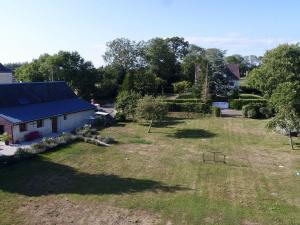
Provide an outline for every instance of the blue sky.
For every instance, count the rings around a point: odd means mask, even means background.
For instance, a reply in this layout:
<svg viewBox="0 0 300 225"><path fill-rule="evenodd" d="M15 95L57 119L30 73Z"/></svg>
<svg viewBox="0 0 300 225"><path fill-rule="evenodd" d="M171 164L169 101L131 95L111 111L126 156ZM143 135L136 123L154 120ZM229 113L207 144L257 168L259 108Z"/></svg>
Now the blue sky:
<svg viewBox="0 0 300 225"><path fill-rule="evenodd" d="M154 37L162 37L179 36L184 37L189 41L204 47L216 47L227 51L228 55L238 53L245 55L253 54L262 55L266 50L274 47L281 43L291 43L300 42L300 1L295 0L181 0L0 0L0 63L30 61L44 53L55 53L60 50L78 51L87 60L91 60L96 66L103 65L102 55L105 50L105 43L117 37L124 37L136 40L147 40Z"/></svg>

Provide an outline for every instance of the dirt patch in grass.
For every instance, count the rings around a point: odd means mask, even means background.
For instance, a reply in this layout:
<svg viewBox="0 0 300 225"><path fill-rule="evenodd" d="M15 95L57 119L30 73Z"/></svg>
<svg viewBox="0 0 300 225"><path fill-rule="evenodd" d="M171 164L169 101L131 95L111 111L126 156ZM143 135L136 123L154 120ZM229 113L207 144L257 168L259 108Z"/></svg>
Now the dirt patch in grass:
<svg viewBox="0 0 300 225"><path fill-rule="evenodd" d="M21 215L24 219L23 224L34 225L38 225L42 224L47 225L53 224L76 225L129 225L135 224L142 225L154 225L160 223L160 217L142 210L133 210L115 207L107 204L101 203L69 200L68 198L63 198L59 199L51 197L46 197L42 199L31 200L25 203L18 209L17 213Z"/></svg>

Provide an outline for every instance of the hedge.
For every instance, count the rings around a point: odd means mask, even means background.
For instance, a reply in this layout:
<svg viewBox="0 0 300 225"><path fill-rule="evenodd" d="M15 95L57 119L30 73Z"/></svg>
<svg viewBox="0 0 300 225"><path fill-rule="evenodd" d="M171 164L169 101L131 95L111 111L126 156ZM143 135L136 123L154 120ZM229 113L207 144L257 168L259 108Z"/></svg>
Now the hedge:
<svg viewBox="0 0 300 225"><path fill-rule="evenodd" d="M261 96L252 94L240 94L239 99L263 99Z"/></svg>
<svg viewBox="0 0 300 225"><path fill-rule="evenodd" d="M168 107L168 111L173 112L191 112L202 113L206 114L211 112L211 108L210 105L203 103L182 103L170 102L166 102L166 103Z"/></svg>
<svg viewBox="0 0 300 225"><path fill-rule="evenodd" d="M218 107L213 106L211 109L212 111L212 115L215 117L221 117L221 109Z"/></svg>
<svg viewBox="0 0 300 225"><path fill-rule="evenodd" d="M201 103L202 101L198 99L194 98L190 99L168 99L164 100L165 102L176 103Z"/></svg>
<svg viewBox="0 0 300 225"><path fill-rule="evenodd" d="M232 109L241 110L243 106L251 103L256 104L260 103L264 105L267 105L267 100L263 99L233 99L229 101L229 107Z"/></svg>

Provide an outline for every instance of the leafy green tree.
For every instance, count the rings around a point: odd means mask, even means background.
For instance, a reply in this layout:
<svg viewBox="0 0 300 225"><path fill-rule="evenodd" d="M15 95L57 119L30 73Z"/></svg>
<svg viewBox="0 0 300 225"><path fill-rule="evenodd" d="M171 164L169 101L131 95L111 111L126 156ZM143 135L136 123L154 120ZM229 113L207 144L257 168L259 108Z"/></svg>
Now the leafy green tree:
<svg viewBox="0 0 300 225"><path fill-rule="evenodd" d="M270 98L272 94L276 89L279 84L286 82L294 82L300 80L300 48L299 44L283 44L269 51L264 55L261 66L256 69L252 70L247 77L247 84L251 87L257 88L264 93L265 97Z"/></svg>
<svg viewBox="0 0 300 225"><path fill-rule="evenodd" d="M156 38L149 41L147 50L146 55L146 57L151 73L155 74L160 78L166 81L168 86L164 88L169 88L172 82L173 83L176 79L176 56L173 51L170 47L167 41L161 38Z"/></svg>
<svg viewBox="0 0 300 225"><path fill-rule="evenodd" d="M190 45L188 51L188 52L184 57L181 64L182 70L182 75L183 75L182 79L187 80L191 82L194 82L195 78L195 64L200 64L202 69L205 65L203 63L204 56L205 50L202 48L196 45ZM201 73L200 76L201 79L203 77L203 73Z"/></svg>
<svg viewBox="0 0 300 225"><path fill-rule="evenodd" d="M141 98L141 96L140 94L133 91L121 91L118 95L116 99L116 107L117 111L121 112L121 113L125 114L126 118L130 118L134 119L135 117L137 104L139 99Z"/></svg>
<svg viewBox="0 0 300 225"><path fill-rule="evenodd" d="M42 55L37 59L30 63L24 65L20 67L16 70L16 76L19 81L24 81L31 82L40 81L61 80L66 81L77 94L82 97L86 99L90 99L95 91L95 86L97 75L97 71L94 67L91 62L86 61L76 52L71 52L61 51L51 56L47 54Z"/></svg>
<svg viewBox="0 0 300 225"><path fill-rule="evenodd" d="M26 63L22 63L16 62L18 63L8 63L4 64L4 66L12 70L13 71L14 71L18 68L25 64Z"/></svg>
<svg viewBox="0 0 300 225"><path fill-rule="evenodd" d="M163 85L164 85L163 81L150 71L145 69L138 69L140 70L129 71L126 75L124 80L123 81L122 85L121 90L126 91L132 91L130 90L137 92L142 95L157 95L161 90Z"/></svg>
<svg viewBox="0 0 300 225"><path fill-rule="evenodd" d="M143 42L137 43L128 39L124 38L117 38L112 41L107 43L107 49L103 57L106 62L111 65L123 68L126 71L137 68L141 67L145 64L144 55L144 49L145 47Z"/></svg>
<svg viewBox="0 0 300 225"><path fill-rule="evenodd" d="M183 93L187 91L187 89L191 87L192 86L190 82L186 81L182 81L174 83L173 82L174 93Z"/></svg>
<svg viewBox="0 0 300 225"><path fill-rule="evenodd" d="M156 97L146 95L141 99L138 102L136 110L137 116L140 119L142 119L150 121L148 132L149 133L151 132L151 128L153 123L153 121L160 121L164 119L168 112L167 106L163 101L161 97L154 98Z"/></svg>
<svg viewBox="0 0 300 225"><path fill-rule="evenodd" d="M275 109L277 114L275 116L267 125L268 128L273 129L279 128L284 130L289 136L291 147L293 150L292 132L300 132L300 87L299 83L285 82L287 83L279 84L277 89L273 93L270 100Z"/></svg>

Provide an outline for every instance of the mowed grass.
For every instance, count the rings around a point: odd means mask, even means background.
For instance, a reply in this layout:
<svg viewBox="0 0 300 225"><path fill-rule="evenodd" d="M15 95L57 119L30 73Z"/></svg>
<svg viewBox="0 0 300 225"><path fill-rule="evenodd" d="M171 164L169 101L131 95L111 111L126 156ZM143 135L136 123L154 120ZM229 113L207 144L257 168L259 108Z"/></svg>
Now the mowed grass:
<svg viewBox="0 0 300 225"><path fill-rule="evenodd" d="M83 143L78 143L51 153L44 154L34 160L26 161L0 169L0 224L30 224L30 216L24 208L34 204L56 201L72 201L81 204L99 204L141 211L160 216L159 224L189 225L208 224L248 225L271 224L300 224L300 178L295 175L300 169L300 150L290 151L287 138L265 130L265 120L254 120L239 118L201 118L187 119L175 117L162 124L154 126L151 133L147 135L147 128L144 124L126 123L102 130L101 134L114 137L119 143L108 148L99 147ZM227 156L226 163L202 163L202 155L211 151L221 151ZM44 213L42 217L48 217L51 225L51 208L47 208L49 214ZM31 207L38 216L40 208Z"/></svg>

